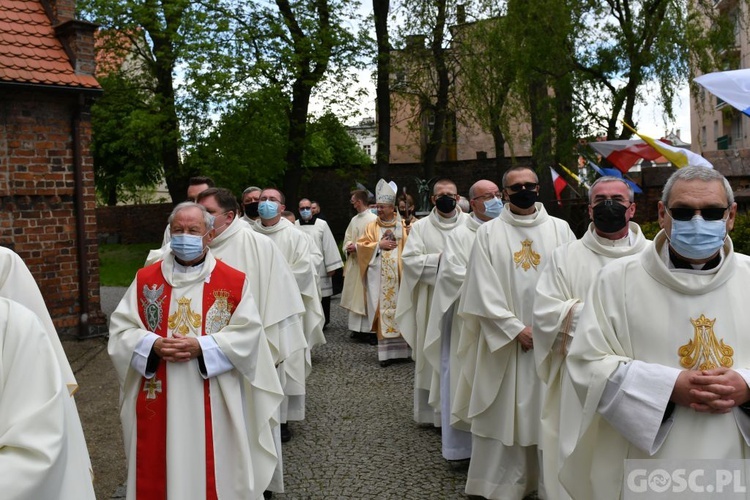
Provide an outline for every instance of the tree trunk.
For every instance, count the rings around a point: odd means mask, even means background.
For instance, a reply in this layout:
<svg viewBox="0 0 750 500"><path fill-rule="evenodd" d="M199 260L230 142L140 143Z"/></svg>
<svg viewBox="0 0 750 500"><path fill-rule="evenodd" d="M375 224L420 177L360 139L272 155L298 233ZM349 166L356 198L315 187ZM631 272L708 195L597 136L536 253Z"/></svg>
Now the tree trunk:
<svg viewBox="0 0 750 500"><path fill-rule="evenodd" d="M377 139L376 162L377 174L379 178L387 178L390 160L390 128L391 124L390 107L390 53L391 49L389 40L388 25L389 0L373 0L373 6L377 44L377 86L376 90L377 110Z"/></svg>
<svg viewBox="0 0 750 500"><path fill-rule="evenodd" d="M292 101L289 116L289 125L287 151L285 156L286 168L284 179L284 191L288 202L288 206L295 207L299 199L302 176L303 160L308 110L312 86L308 84L304 78L299 78L294 82L292 92Z"/></svg>
<svg viewBox="0 0 750 500"><path fill-rule="evenodd" d="M428 180L434 177L435 168L437 157L443 142L449 99L449 87L450 83L446 58L446 51L443 46L445 34L446 14L446 0L439 0L437 3L438 13L432 36L431 49L437 80L436 99L430 110L434 113L434 126L428 137L423 160L424 178Z"/></svg>

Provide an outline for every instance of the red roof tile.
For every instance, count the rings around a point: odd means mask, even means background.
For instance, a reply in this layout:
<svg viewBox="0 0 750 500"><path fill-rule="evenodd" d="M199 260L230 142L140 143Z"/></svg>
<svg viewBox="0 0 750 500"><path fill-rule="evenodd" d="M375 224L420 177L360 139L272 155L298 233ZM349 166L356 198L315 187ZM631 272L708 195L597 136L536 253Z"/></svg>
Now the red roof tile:
<svg viewBox="0 0 750 500"><path fill-rule="evenodd" d="M0 9L0 83L9 82L98 89L100 85L92 75L77 74L60 41L56 36L54 29L39 0L3 0Z"/></svg>

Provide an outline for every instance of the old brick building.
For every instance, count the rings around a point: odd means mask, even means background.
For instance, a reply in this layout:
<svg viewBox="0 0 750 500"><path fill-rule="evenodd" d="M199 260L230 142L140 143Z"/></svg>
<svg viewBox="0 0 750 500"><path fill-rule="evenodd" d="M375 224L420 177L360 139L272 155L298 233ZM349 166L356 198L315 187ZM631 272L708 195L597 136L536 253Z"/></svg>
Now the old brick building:
<svg viewBox="0 0 750 500"><path fill-rule="evenodd" d="M37 281L59 332L82 337L101 333L106 323L100 308L95 206L94 172L89 147L91 132L89 110L92 100L102 91L94 76L95 67L93 43L94 25L74 19L75 0L4 0L0 9L0 244L14 250L24 259Z"/></svg>

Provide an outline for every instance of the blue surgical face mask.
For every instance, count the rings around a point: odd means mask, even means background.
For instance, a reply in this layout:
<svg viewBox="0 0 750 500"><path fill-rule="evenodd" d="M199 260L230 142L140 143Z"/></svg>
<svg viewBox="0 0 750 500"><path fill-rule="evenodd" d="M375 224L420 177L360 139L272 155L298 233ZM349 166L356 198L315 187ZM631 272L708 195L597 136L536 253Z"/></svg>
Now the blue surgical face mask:
<svg viewBox="0 0 750 500"><path fill-rule="evenodd" d="M307 220L311 219L312 215L311 209L300 209L299 212L302 219Z"/></svg>
<svg viewBox="0 0 750 500"><path fill-rule="evenodd" d="M684 258L692 260L704 260L713 256L723 245L726 235L726 220L706 221L698 214L688 221L683 221L672 219L671 234L669 238L670 245L674 251Z"/></svg>
<svg viewBox="0 0 750 500"><path fill-rule="evenodd" d="M497 197L493 197L492 199L483 202L485 210L484 215L489 218L493 219L499 216L503 208L503 204L501 200Z"/></svg>
<svg viewBox="0 0 750 500"><path fill-rule="evenodd" d="M275 201L266 200L259 203L258 209L258 213L261 218L267 220L272 219L278 215L278 205Z"/></svg>
<svg viewBox="0 0 750 500"><path fill-rule="evenodd" d="M198 259L204 253L203 240L203 236L187 234L177 234L172 236L170 243L170 246L175 256L182 261L189 262Z"/></svg>
<svg viewBox="0 0 750 500"><path fill-rule="evenodd" d="M369 211L373 214L377 215L377 209L375 208L370 208Z"/></svg>

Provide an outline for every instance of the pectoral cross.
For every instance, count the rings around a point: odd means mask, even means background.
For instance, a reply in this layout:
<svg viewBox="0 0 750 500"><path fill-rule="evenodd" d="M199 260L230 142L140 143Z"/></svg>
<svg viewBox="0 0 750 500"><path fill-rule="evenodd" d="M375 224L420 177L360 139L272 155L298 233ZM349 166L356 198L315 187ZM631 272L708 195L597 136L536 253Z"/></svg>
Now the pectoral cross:
<svg viewBox="0 0 750 500"><path fill-rule="evenodd" d="M155 378L144 381L143 391L146 391L147 393L146 399L157 399L157 392L160 393L162 392L162 381Z"/></svg>

